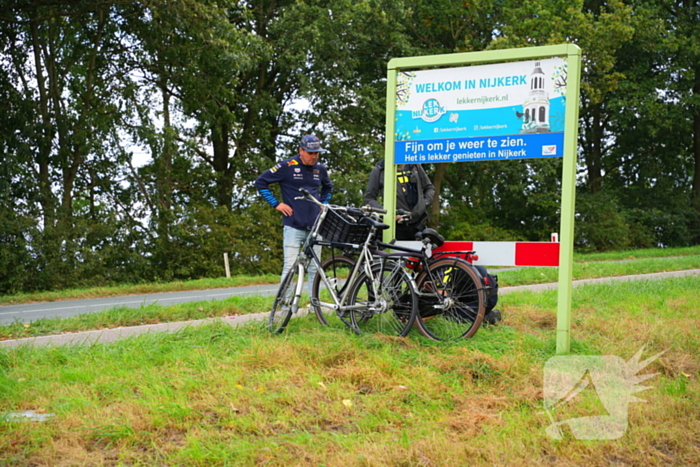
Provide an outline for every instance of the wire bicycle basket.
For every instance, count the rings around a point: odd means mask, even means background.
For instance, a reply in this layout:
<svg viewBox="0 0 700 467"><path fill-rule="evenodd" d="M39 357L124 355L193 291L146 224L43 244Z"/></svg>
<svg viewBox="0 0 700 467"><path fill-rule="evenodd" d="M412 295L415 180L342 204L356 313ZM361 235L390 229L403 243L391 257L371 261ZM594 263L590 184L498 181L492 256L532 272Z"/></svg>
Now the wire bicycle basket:
<svg viewBox="0 0 700 467"><path fill-rule="evenodd" d="M329 209L319 229L319 233L323 239L327 241L340 243L359 244L365 241L371 230L371 225L366 223L359 223L345 217L335 210Z"/></svg>

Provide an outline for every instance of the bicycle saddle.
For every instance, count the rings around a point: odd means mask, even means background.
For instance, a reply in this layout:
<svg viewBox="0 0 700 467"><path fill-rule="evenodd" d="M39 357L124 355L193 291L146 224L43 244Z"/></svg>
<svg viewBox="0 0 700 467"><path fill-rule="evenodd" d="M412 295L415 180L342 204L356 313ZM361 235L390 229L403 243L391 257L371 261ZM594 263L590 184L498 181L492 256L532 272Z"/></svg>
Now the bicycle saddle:
<svg viewBox="0 0 700 467"><path fill-rule="evenodd" d="M360 223L365 223L373 225L377 230L385 230L390 228L390 226L381 222L375 220L369 217L364 217L360 219Z"/></svg>
<svg viewBox="0 0 700 467"><path fill-rule="evenodd" d="M438 233L438 232L431 228L426 228L416 236L420 238L429 238L431 242L437 247L443 246L444 242L444 237Z"/></svg>

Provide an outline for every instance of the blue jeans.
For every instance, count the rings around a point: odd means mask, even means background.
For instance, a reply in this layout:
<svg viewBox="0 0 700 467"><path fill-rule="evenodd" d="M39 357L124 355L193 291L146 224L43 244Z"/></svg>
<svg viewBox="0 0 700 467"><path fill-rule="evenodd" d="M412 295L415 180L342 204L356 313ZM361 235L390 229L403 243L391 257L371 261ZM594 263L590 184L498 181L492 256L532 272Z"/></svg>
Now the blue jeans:
<svg viewBox="0 0 700 467"><path fill-rule="evenodd" d="M300 251L301 247L310 233L310 231L296 229L289 226L283 226L283 239L284 263L281 278L282 281L296 260ZM311 297L313 279L316 273L316 265L312 260L308 266L308 292ZM321 256L321 246L315 246L314 250L320 259Z"/></svg>

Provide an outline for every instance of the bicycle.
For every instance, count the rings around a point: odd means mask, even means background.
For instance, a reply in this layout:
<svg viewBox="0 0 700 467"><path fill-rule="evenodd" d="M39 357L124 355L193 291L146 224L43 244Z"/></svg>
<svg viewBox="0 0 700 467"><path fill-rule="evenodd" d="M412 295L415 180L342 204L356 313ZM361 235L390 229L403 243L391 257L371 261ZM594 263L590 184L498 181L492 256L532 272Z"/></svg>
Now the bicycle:
<svg viewBox="0 0 700 467"><path fill-rule="evenodd" d="M409 270L415 283L419 299L419 311L415 323L422 335L435 340L452 340L462 338L469 338L475 335L484 319L486 304L486 290L481 275L469 262L476 259L475 251L450 251L435 253L431 250L444 245L444 238L433 229L424 229L420 234L421 248L419 250L397 245L392 242L386 243L375 241L372 245L377 255L384 249L390 249L396 252L391 254ZM351 268L355 260L353 250L346 250L343 255L325 260L323 267L330 270ZM397 212L399 216L406 218L407 213Z"/></svg>
<svg viewBox="0 0 700 467"><path fill-rule="evenodd" d="M320 203L306 190L300 188L301 198L314 203L320 207L320 212L295 262L283 280L274 301L268 324L271 333L281 333L299 308L307 266L311 260L317 265L317 272L312 287L310 303L317 316L326 325L329 317L334 316L358 334L365 332L381 332L401 336L408 334L417 316L418 300L413 279L400 264L388 258L374 259L370 246L378 231L390 227L370 217L374 213L386 213L386 211L367 206L362 208L345 207ZM328 269L328 275L313 247L317 245L355 251L357 256L351 270L346 270L347 276L340 279Z"/></svg>

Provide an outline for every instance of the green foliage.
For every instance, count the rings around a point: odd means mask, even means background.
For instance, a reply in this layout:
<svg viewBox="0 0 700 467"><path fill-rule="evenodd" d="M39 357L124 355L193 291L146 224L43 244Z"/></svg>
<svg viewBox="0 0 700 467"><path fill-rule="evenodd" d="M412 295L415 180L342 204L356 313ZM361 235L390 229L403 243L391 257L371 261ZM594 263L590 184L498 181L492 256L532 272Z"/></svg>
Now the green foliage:
<svg viewBox="0 0 700 467"><path fill-rule="evenodd" d="M467 208L455 208L445 213L442 219L459 219L459 222L452 223L448 220L444 221L440 230L441 234L447 239L454 241L460 240L479 241L507 241L526 240L516 232L503 229L493 225L492 220L485 218L480 218L469 214L474 210Z"/></svg>
<svg viewBox="0 0 700 467"><path fill-rule="evenodd" d="M700 236L700 166L696 77L700 75L697 6L684 3L552 0L455 2L447 0L388 0L232 1L190 0L131 2L85 0L71 3L12 3L0 19L0 115L0 292L51 290L74 286L222 276L224 251L230 254L232 271L252 274L278 272L281 260L279 214L260 203L251 182L275 162L296 153L299 135L315 131L330 150L324 157L336 187L333 202L360 205L369 171L384 154L386 66L391 58L575 42L583 49L582 104L580 111L577 248L595 251L631 246L695 244ZM447 237L476 240L543 240L559 228L561 160L449 164L439 187L440 212L432 221ZM137 168L130 165L133 151L146 152L151 160ZM307 105L291 106L302 98Z"/></svg>
<svg viewBox="0 0 700 467"><path fill-rule="evenodd" d="M577 201L575 231L575 245L577 249L585 251L605 251L630 248L630 227L625 214L621 210L615 198L606 193L578 195Z"/></svg>
<svg viewBox="0 0 700 467"><path fill-rule="evenodd" d="M652 208L646 209L628 208L608 191L594 194L580 193L577 199L575 233L575 247L581 251L601 251L620 250L628 248L671 247L690 246L692 237L689 229L692 213L689 207L679 209L672 204L667 210Z"/></svg>
<svg viewBox="0 0 700 467"><path fill-rule="evenodd" d="M558 231L559 221L559 199L558 190L561 174L561 160L552 160L480 162L460 164L451 164L448 168L446 178L447 183L441 199L448 207L441 216L440 227L448 239L477 240L521 240L542 241L549 239L550 233ZM466 237L456 235L471 235Z"/></svg>
<svg viewBox="0 0 700 467"><path fill-rule="evenodd" d="M31 277L28 273L31 269L30 265L32 260L27 247L27 243L25 235L31 222L29 219L17 217L13 212L0 208L0 223L3 227L0 233L0 293L15 293L20 291L27 290Z"/></svg>
<svg viewBox="0 0 700 467"><path fill-rule="evenodd" d="M689 205L672 204L665 211L662 207L649 209L632 209L628 211L630 216L634 220L630 234L632 246L640 248L647 246L680 247L692 245L693 239L691 228L694 212Z"/></svg>
<svg viewBox="0 0 700 467"><path fill-rule="evenodd" d="M170 258L163 271L177 279L208 277L219 277L224 275L224 265L223 254L228 252L231 274L262 274L280 271L281 267L275 259L281 258L281 221L277 212L266 205L257 202L246 209L230 214L226 208L198 208L171 230L171 241L168 246ZM167 276L162 280L171 280Z"/></svg>

